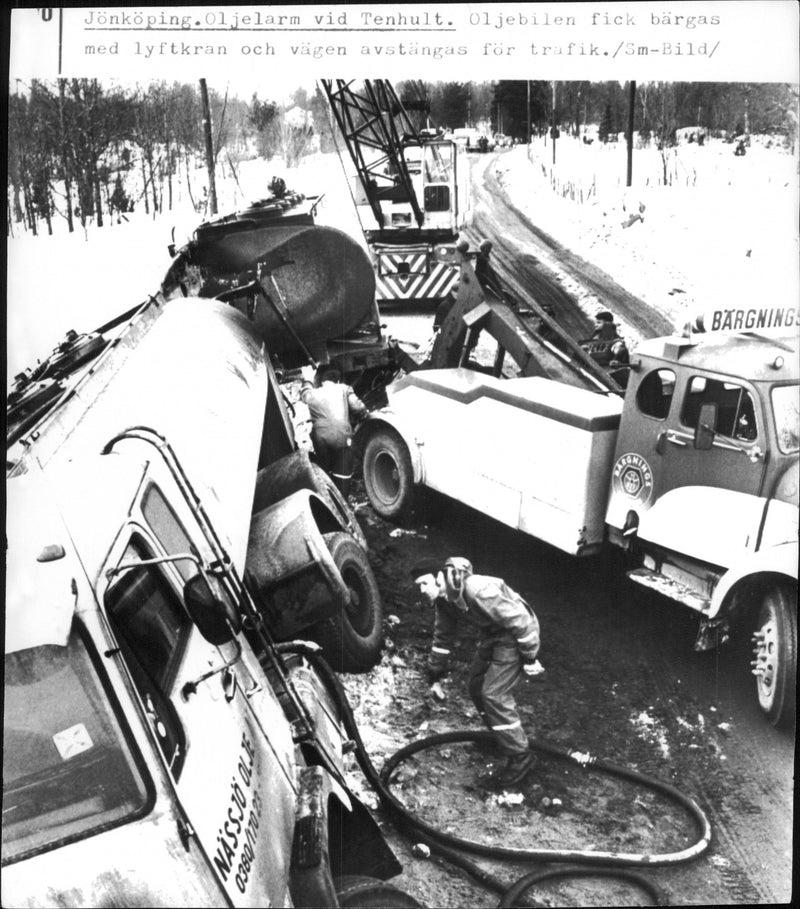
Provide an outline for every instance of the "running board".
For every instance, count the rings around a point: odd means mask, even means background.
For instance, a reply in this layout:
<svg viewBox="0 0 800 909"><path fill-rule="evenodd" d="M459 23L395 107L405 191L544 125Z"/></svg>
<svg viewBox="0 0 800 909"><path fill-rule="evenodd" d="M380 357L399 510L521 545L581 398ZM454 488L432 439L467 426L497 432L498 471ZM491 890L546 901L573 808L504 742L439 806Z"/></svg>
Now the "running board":
<svg viewBox="0 0 800 909"><path fill-rule="evenodd" d="M683 584L658 572L645 568L641 568L628 572L628 577L636 583L654 590L663 596L678 602L700 613L707 613L711 604L711 599L700 594Z"/></svg>

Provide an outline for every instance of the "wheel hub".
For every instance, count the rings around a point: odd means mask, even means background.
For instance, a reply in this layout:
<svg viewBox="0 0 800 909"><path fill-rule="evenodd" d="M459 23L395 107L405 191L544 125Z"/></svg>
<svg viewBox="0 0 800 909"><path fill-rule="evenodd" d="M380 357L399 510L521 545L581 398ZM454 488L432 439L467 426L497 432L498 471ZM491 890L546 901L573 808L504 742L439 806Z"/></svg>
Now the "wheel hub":
<svg viewBox="0 0 800 909"><path fill-rule="evenodd" d="M777 631L775 619L770 617L753 636L753 650L754 658L751 662L752 672L756 677L759 699L763 705L768 706L774 696L774 689L777 670Z"/></svg>
<svg viewBox="0 0 800 909"><path fill-rule="evenodd" d="M376 475L379 481L379 492L386 501L393 501L397 496L399 490L400 482L399 472L395 460L389 454L383 453L376 458Z"/></svg>

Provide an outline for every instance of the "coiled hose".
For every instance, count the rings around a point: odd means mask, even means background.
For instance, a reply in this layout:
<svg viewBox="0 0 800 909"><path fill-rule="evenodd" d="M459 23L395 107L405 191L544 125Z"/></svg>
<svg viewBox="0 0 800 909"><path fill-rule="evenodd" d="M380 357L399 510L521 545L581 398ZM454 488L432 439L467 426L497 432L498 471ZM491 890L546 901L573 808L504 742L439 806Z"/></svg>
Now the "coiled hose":
<svg viewBox="0 0 800 909"><path fill-rule="evenodd" d="M355 755L364 775L397 825L443 858L464 869L483 885L503 894L499 907L512 906L532 884L559 877L616 877L632 883L648 893L655 905L666 905L662 892L643 876L627 869L633 866L662 866L683 863L699 857L710 846L711 830L708 818L696 802L675 787L644 774L609 761L539 740L531 741L531 747L555 757L570 760L661 793L684 808L694 821L700 836L695 843L681 851L661 854L552 849L523 850L487 845L445 833L415 815L394 796L389 787L390 775L406 758L428 748L450 743L494 741L493 733L485 730L459 731L436 734L406 745L389 758L380 773L375 768L366 750L342 683L324 659L313 649L300 642L280 646L283 652L291 651L305 656L314 667L341 709L346 732L355 744ZM498 859L528 862L581 863L579 867L533 871L518 880L511 888L470 861L462 852Z"/></svg>

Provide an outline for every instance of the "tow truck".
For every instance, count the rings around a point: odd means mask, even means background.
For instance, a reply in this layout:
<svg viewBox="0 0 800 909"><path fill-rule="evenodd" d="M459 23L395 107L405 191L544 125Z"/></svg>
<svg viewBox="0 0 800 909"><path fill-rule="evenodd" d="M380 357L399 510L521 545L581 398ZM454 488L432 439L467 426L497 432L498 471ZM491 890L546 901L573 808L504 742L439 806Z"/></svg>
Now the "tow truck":
<svg viewBox="0 0 800 909"><path fill-rule="evenodd" d="M320 648L339 671L364 671L380 658L383 632L380 596L357 520L328 477L299 449L272 358L293 346L269 326L282 325L293 343L312 349L320 340L314 300L321 286L331 295L330 257L353 266L336 286L341 306L375 287L365 251L346 236L308 224L254 217L212 227L177 252L156 294L93 332L69 334L45 361L18 376L8 399L7 520L3 763L2 904L6 906L339 906L339 895L356 889L367 900L401 869L369 812L347 785L346 756L352 747L330 681L314 662ZM283 295L266 278L288 257L306 281L290 281L296 312L286 327Z"/></svg>
<svg viewBox="0 0 800 909"><path fill-rule="evenodd" d="M559 361L554 348L551 367L535 355L547 346L543 340L525 342L515 314L485 303L456 310L462 323L460 356L455 365L410 373L387 387L388 406L374 412L360 430L364 484L374 510L387 520L403 520L413 508L416 491L431 488L574 556L589 556L608 544L625 549L631 564L630 579L693 611L700 621L696 649L707 649L727 641L734 628L753 632L753 669L760 708L774 726L790 726L795 720L797 646L799 375L796 309L759 305L740 313L708 313L705 325L739 327L733 331L686 332L642 342L632 356L624 391L609 377L601 388L601 377L579 358ZM468 368L483 328L491 329L496 353L487 369ZM462 289L477 285L468 260L463 259ZM506 378L505 348L517 351L514 377ZM471 429L469 445L464 444L465 426Z"/></svg>
<svg viewBox="0 0 800 909"><path fill-rule="evenodd" d="M391 84L384 80L323 80L319 81L356 172L351 190L375 271L378 305L407 303L435 305L452 293L460 275L456 247L460 230L471 222L468 165L458 144L430 129L417 129L409 114L410 102L402 103Z"/></svg>

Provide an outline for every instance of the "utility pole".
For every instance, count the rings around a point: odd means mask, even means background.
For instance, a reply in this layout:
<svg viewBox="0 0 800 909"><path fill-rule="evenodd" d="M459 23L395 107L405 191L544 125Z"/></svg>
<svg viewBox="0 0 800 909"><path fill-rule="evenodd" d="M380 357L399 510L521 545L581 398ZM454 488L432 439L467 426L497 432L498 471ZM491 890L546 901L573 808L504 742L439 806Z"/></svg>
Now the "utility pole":
<svg viewBox="0 0 800 909"><path fill-rule="evenodd" d="M552 162L554 166L556 162L556 141L559 136L559 131L557 126L556 101L556 82L553 80L552 87L552 104L551 127L550 134L553 141L553 157Z"/></svg>
<svg viewBox="0 0 800 909"><path fill-rule="evenodd" d="M217 214L217 202L213 148L211 119L208 96L207 86L205 78L200 78L201 97L203 112L203 124L205 139L205 149L209 186L209 206L210 214Z"/></svg>
<svg viewBox="0 0 800 909"><path fill-rule="evenodd" d="M634 117L635 105L636 85L635 81L629 81L629 104L628 108L627 143L627 180L626 184L629 188L632 184L632 174Z"/></svg>
<svg viewBox="0 0 800 909"><path fill-rule="evenodd" d="M526 80L527 90L527 124L526 145L530 145L531 141L531 87L530 80Z"/></svg>

